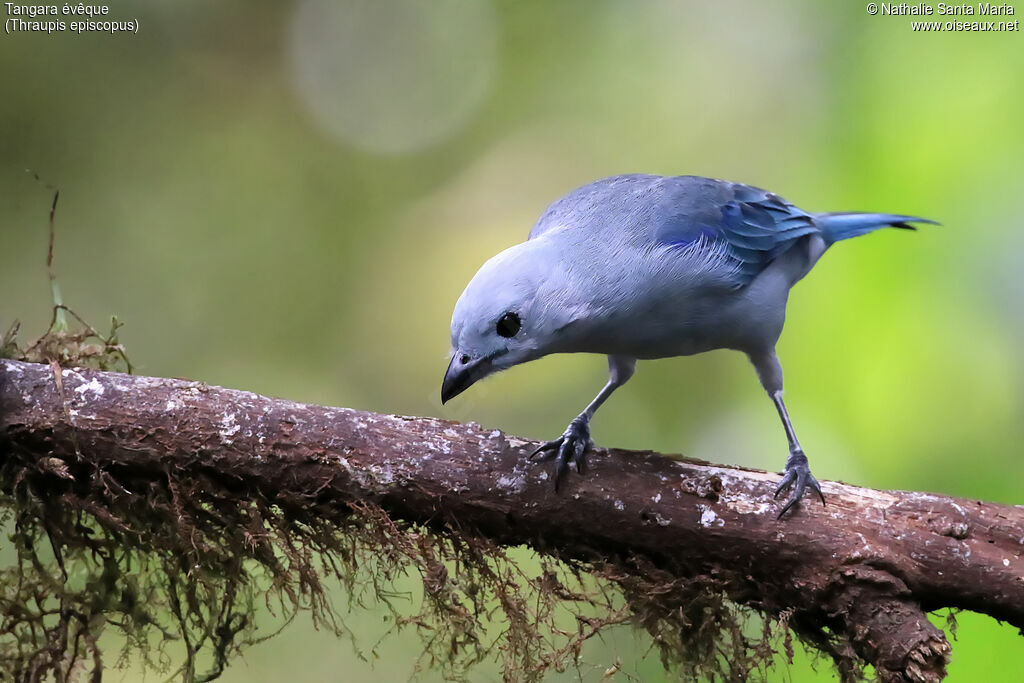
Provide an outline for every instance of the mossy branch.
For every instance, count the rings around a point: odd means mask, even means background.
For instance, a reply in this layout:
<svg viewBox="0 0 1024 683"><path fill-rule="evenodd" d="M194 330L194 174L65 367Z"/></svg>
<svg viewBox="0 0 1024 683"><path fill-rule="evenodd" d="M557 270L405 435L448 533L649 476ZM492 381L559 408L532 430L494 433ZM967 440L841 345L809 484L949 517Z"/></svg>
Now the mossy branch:
<svg viewBox="0 0 1024 683"><path fill-rule="evenodd" d="M338 576L357 600L364 589L385 600L389 581L403 570L418 571L424 586L424 610L398 619L425 634L427 664L457 676L478 660L500 658L507 679L530 679L572 663L583 642L609 625L629 622L649 630L665 661L685 676L744 680L764 673L780 643L789 652L789 632L832 657L845 680L858 679L867 663L886 681L942 680L951 646L925 613L944 607L978 611L1024 629L1024 508L913 492L879 491L823 481L829 505L805 504L780 522L775 515L775 474L655 454L598 449L588 472L555 495L547 470L526 460L534 444L473 425L300 404L192 382L0 360L0 512L12 527L18 561L0 576L0 667L22 681L103 671L97 636L104 626L118 628L155 666L173 670L165 649L170 642L186 659L178 670L187 681L217 677L237 649L255 640L252 619L255 603L272 600L287 616L306 608L325 626L344 631L325 595L324 580ZM527 545L542 558L537 575L521 569L505 551ZM495 639L482 624L490 618L508 622ZM555 608L571 613L577 628L566 630ZM764 630L752 634L750 614L759 618ZM201 655L211 671L197 673Z"/></svg>

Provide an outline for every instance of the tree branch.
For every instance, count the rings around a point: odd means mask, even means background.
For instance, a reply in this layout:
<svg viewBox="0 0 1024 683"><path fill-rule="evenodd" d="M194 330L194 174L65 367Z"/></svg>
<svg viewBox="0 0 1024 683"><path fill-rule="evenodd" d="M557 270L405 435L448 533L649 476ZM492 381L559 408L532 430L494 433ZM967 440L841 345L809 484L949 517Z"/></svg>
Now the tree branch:
<svg viewBox="0 0 1024 683"><path fill-rule="evenodd" d="M785 615L793 628L832 653L842 667L853 651L885 680L933 681L942 679L950 649L943 633L929 622L925 613L945 606L980 612L1024 628L1024 508L913 492L871 490L833 482L821 482L829 506L806 502L780 522L772 496L778 475L645 452L597 449L586 476L572 476L563 491L555 495L548 469L526 459L535 444L480 427L436 419L400 417L295 403L191 382L84 370L62 370L59 385L50 366L0 360L0 465L15 453L30 453L54 481L74 476L74 463L82 452L119 469L158 480L169 467L237 482L240 490L258 491L267 498L309 496L320 506L344 508L370 501L396 519L479 534L500 545L526 545L545 553L592 563L627 557L634 567L643 562L677 578L712 577L730 599L774 616ZM843 634L841 641L827 639L824 633Z"/></svg>

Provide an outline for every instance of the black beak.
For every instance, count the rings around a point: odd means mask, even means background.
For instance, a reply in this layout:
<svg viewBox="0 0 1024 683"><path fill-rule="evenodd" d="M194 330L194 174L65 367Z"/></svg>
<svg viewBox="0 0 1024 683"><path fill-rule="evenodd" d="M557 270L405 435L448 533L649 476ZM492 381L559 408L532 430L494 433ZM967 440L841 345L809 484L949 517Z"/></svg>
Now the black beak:
<svg viewBox="0 0 1024 683"><path fill-rule="evenodd" d="M442 404L463 392L487 373L484 370L489 359L485 357L477 360L471 359L463 354L457 353L453 357L444 376L440 394Z"/></svg>

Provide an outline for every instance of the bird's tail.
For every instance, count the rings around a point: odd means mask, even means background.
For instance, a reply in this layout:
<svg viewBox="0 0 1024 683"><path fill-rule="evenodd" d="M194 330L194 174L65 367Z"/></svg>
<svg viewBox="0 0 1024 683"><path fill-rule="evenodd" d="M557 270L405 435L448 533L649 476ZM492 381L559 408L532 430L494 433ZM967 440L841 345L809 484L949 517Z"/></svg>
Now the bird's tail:
<svg viewBox="0 0 1024 683"><path fill-rule="evenodd" d="M827 243L831 244L842 240L862 235L884 227L892 227L910 230L917 229L909 223L920 223L939 224L935 221L919 217L905 215L851 212L820 213L814 216L815 222L820 228Z"/></svg>

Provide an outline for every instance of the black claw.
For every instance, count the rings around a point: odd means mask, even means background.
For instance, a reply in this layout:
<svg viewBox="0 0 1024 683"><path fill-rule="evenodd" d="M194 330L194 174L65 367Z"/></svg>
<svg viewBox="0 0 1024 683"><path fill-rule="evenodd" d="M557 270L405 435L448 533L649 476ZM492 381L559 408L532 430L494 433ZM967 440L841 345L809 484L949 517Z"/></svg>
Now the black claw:
<svg viewBox="0 0 1024 683"><path fill-rule="evenodd" d="M811 473L806 456L801 452L797 451L791 453L787 462L784 476L775 493L775 498L778 498L779 494L791 486L793 487L793 493L778 515L779 520L800 500L808 487L817 493L823 505L825 505L825 500L818 481Z"/></svg>
<svg viewBox="0 0 1024 683"><path fill-rule="evenodd" d="M543 462L551 460L555 460L554 475L555 492L559 491L566 477L571 465L575 464L578 473L583 474L586 469L586 452L592 445L589 434L589 427L587 423L580 420L573 420L560 438L539 445L528 458L533 459L540 453L545 453L539 461Z"/></svg>
<svg viewBox="0 0 1024 683"><path fill-rule="evenodd" d="M784 477L778 486L773 498L777 499L779 495L793 483L797 476L795 472L791 470L787 470Z"/></svg>
<svg viewBox="0 0 1024 683"><path fill-rule="evenodd" d="M818 481L812 475L809 482L812 489L817 493L823 506L827 505Z"/></svg>
<svg viewBox="0 0 1024 683"><path fill-rule="evenodd" d="M555 467L555 491L558 492L569 470L575 450L573 440L568 439L564 439L558 451Z"/></svg>
<svg viewBox="0 0 1024 683"><path fill-rule="evenodd" d="M561 445L562 438L557 439L557 440L546 442L537 447L529 456L528 459L533 460L540 452L556 449ZM554 456L547 455L540 460L544 461Z"/></svg>

